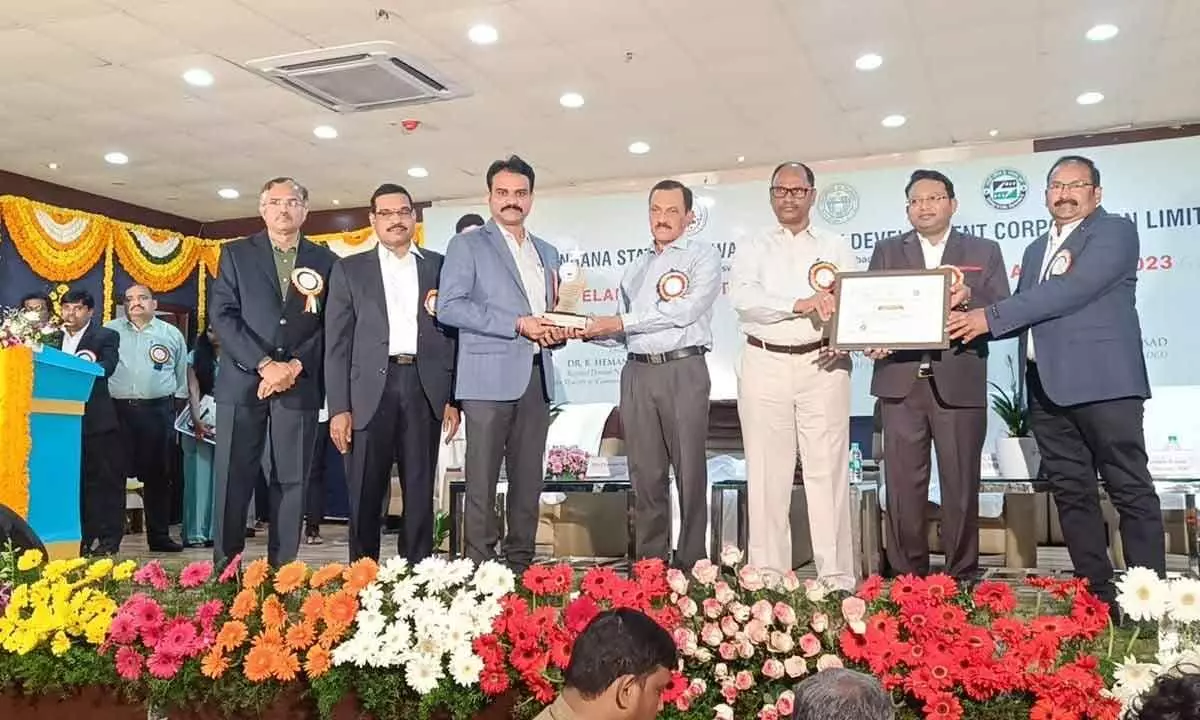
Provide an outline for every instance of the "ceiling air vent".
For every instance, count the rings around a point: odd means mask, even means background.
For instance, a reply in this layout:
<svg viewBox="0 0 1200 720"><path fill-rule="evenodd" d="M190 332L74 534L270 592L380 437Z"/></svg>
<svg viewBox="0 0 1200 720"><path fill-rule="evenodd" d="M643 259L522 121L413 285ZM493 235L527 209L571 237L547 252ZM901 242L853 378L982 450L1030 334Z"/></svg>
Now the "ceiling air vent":
<svg viewBox="0 0 1200 720"><path fill-rule="evenodd" d="M468 95L467 91L415 59L399 53L395 43L380 41L313 50L253 60L245 63L245 67L281 86L306 97L333 111L347 113L436 102Z"/></svg>

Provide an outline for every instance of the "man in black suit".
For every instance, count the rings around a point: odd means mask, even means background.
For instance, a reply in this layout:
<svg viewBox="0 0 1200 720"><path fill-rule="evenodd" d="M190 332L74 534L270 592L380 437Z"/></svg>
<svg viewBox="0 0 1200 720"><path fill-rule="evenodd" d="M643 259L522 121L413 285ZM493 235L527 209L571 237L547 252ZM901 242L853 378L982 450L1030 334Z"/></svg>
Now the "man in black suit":
<svg viewBox="0 0 1200 720"><path fill-rule="evenodd" d="M115 408L108 389L108 378L112 376L119 362L119 334L93 322L94 298L88 291L78 289L67 292L60 301L63 321L62 351L102 366L105 375L94 380L82 420L81 505L81 555L115 555L119 550L124 530L125 492L124 479L119 460L119 425Z"/></svg>
<svg viewBox="0 0 1200 720"><path fill-rule="evenodd" d="M322 397L323 317L328 276L336 257L327 249L311 242L300 233L308 209L308 191L292 178L276 178L263 185L259 209L267 228L258 234L223 246L218 274L210 293L211 324L224 345L214 392L217 408L215 466L214 560L222 564L243 551L245 542L245 520L252 491L267 450L270 519L267 560L276 567L295 559L298 552L304 507L304 484L312 458Z"/></svg>
<svg viewBox="0 0 1200 720"><path fill-rule="evenodd" d="M380 556L380 522L393 464L399 461L404 503L404 532L398 545L412 564L432 555L434 530L433 493L438 455L439 425L452 439L460 423L459 411L451 404L456 345L454 331L438 323L435 312L443 256L412 244L416 221L411 195L401 185L383 184L372 194L370 219L379 242L376 250L342 258L332 269L326 321L326 382L329 406L331 439L340 452L347 456L350 512L350 559Z"/></svg>

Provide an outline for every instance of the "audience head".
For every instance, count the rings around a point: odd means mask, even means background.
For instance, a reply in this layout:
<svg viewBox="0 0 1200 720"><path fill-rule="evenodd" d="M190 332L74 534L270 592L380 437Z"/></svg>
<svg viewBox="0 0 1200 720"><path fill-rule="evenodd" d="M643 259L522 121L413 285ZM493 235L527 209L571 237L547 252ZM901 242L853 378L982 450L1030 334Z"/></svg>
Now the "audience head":
<svg viewBox="0 0 1200 720"><path fill-rule="evenodd" d="M82 289L73 289L62 296L60 303L63 322L66 328L73 333L79 332L91 321L94 309L94 299L90 292Z"/></svg>
<svg viewBox="0 0 1200 720"><path fill-rule="evenodd" d="M514 154L507 158L493 162L487 171L486 178L489 195L489 207L493 218L502 226L512 229L521 228L532 207L535 178L534 169L525 161Z"/></svg>
<svg viewBox="0 0 1200 720"><path fill-rule="evenodd" d="M369 218L379 242L390 250L405 252L411 244L416 228L416 212L411 194L400 184L386 183L379 186L371 196Z"/></svg>
<svg viewBox="0 0 1200 720"><path fill-rule="evenodd" d="M1059 225L1066 225L1085 218L1097 208L1102 200L1102 193L1099 170L1091 159L1077 155L1068 155L1060 158L1052 165L1047 177L1046 206Z"/></svg>
<svg viewBox="0 0 1200 720"><path fill-rule="evenodd" d="M947 176L936 170L920 169L913 172L905 188L907 215L914 229L926 237L940 237L949 228L952 217L957 208L954 186Z"/></svg>
<svg viewBox="0 0 1200 720"><path fill-rule="evenodd" d="M675 643L671 635L647 615L634 610L620 609L600 613L575 641L569 664L564 675L565 684L564 699L578 712L577 703L596 707L598 711L592 715L621 720L653 720L662 708L661 694L669 684L678 660Z"/></svg>
<svg viewBox="0 0 1200 720"><path fill-rule="evenodd" d="M279 235L292 236L297 234L307 216L309 195L308 190L291 177L279 177L269 180L264 184L260 193L259 211L271 236Z"/></svg>
<svg viewBox="0 0 1200 720"><path fill-rule="evenodd" d="M675 180L668 179L658 182L652 189L649 196L649 221L654 240L661 245L667 245L682 236L692 221L693 194L689 187Z"/></svg>
<svg viewBox="0 0 1200 720"><path fill-rule="evenodd" d="M146 286L138 284L129 287L124 294L124 306L126 317L132 322L139 326L143 326L148 323L154 318L157 307L157 302L152 293Z"/></svg>
<svg viewBox="0 0 1200 720"><path fill-rule="evenodd" d="M50 298L43 293L30 293L23 297L21 301L21 309L28 312L37 312L42 321L50 319L52 304Z"/></svg>
<svg viewBox="0 0 1200 720"><path fill-rule="evenodd" d="M807 225L811 208L816 198L814 172L804 163L791 161L779 164L772 173L769 189L771 205L779 223L786 227L802 227Z"/></svg>
<svg viewBox="0 0 1200 720"><path fill-rule="evenodd" d="M473 213L469 213L462 216L456 223L455 233L459 234L478 227L481 227L486 223L480 215Z"/></svg>
<svg viewBox="0 0 1200 720"><path fill-rule="evenodd" d="M794 710L792 720L893 720L894 712L891 698L876 678L855 671L839 668L833 668L815 673L796 685Z"/></svg>

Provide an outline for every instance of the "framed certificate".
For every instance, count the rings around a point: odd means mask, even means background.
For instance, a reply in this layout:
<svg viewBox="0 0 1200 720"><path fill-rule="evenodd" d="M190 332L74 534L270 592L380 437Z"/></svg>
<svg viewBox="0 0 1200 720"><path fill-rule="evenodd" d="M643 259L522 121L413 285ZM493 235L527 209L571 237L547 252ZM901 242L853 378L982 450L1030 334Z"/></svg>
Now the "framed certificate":
<svg viewBox="0 0 1200 720"><path fill-rule="evenodd" d="M948 315L952 278L950 269L838 272L835 282L836 311L832 318L831 347L840 350L886 349L891 350L936 350L949 348L949 334L946 327Z"/></svg>

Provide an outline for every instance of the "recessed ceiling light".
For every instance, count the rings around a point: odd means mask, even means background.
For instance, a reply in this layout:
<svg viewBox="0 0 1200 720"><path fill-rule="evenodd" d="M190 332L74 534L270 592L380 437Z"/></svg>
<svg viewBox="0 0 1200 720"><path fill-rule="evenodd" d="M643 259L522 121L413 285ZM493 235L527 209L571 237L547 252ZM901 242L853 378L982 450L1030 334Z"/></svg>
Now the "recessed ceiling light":
<svg viewBox="0 0 1200 720"><path fill-rule="evenodd" d="M186 71L182 76L185 82L193 86L200 87L206 87L211 86L214 82L214 76L206 70L199 68L194 68Z"/></svg>
<svg viewBox="0 0 1200 720"><path fill-rule="evenodd" d="M109 152L104 157L105 161L111 164L118 165L123 165L128 163L129 159L127 155L121 152Z"/></svg>
<svg viewBox="0 0 1200 720"><path fill-rule="evenodd" d="M1095 42L1101 42L1114 38L1119 32L1119 28L1111 24L1098 24L1089 29L1085 34L1086 39Z"/></svg>
<svg viewBox="0 0 1200 720"><path fill-rule="evenodd" d="M745 156L741 155L740 154L737 158L737 163L741 163L745 161Z"/></svg>
<svg viewBox="0 0 1200 720"><path fill-rule="evenodd" d="M649 152L650 148L649 144L643 141L635 141L628 146L628 151L633 154L644 154Z"/></svg>
<svg viewBox="0 0 1200 720"><path fill-rule="evenodd" d="M468 37L474 44L485 45L495 43L498 39L498 31L493 26L485 24L478 24L469 28Z"/></svg>
<svg viewBox="0 0 1200 720"><path fill-rule="evenodd" d="M576 109L583 106L585 102L583 96L578 93L572 92L567 92L561 96L559 101L562 106L566 108Z"/></svg>
<svg viewBox="0 0 1200 720"><path fill-rule="evenodd" d="M57 170L59 167L58 163L54 162L47 163L47 167L52 170Z"/></svg>
<svg viewBox="0 0 1200 720"><path fill-rule="evenodd" d="M317 138L324 139L333 139L338 137L338 131L333 127L325 125L314 127L313 133Z"/></svg>
<svg viewBox="0 0 1200 720"><path fill-rule="evenodd" d="M336 199L332 199L332 204L336 206L339 205L340 205L340 200Z"/></svg>
<svg viewBox="0 0 1200 720"><path fill-rule="evenodd" d="M240 197L239 191L233 188L220 188L217 193L222 199L232 200Z"/></svg>
<svg viewBox="0 0 1200 720"><path fill-rule="evenodd" d="M1081 93L1076 99L1076 102L1081 105L1092 105L1103 101L1104 97L1103 93L1092 91Z"/></svg>
<svg viewBox="0 0 1200 720"><path fill-rule="evenodd" d="M407 173L410 177L419 178L423 178L428 177L429 173L427 169L423 167L415 166L408 169Z"/></svg>
<svg viewBox="0 0 1200 720"><path fill-rule="evenodd" d="M906 122L905 116L897 114L885 116L881 122L882 125L887 128L898 128L904 125Z"/></svg>
<svg viewBox="0 0 1200 720"><path fill-rule="evenodd" d="M856 68L862 71L870 71L878 68L883 64L883 59L880 55L873 53L867 53L857 58L855 62Z"/></svg>

